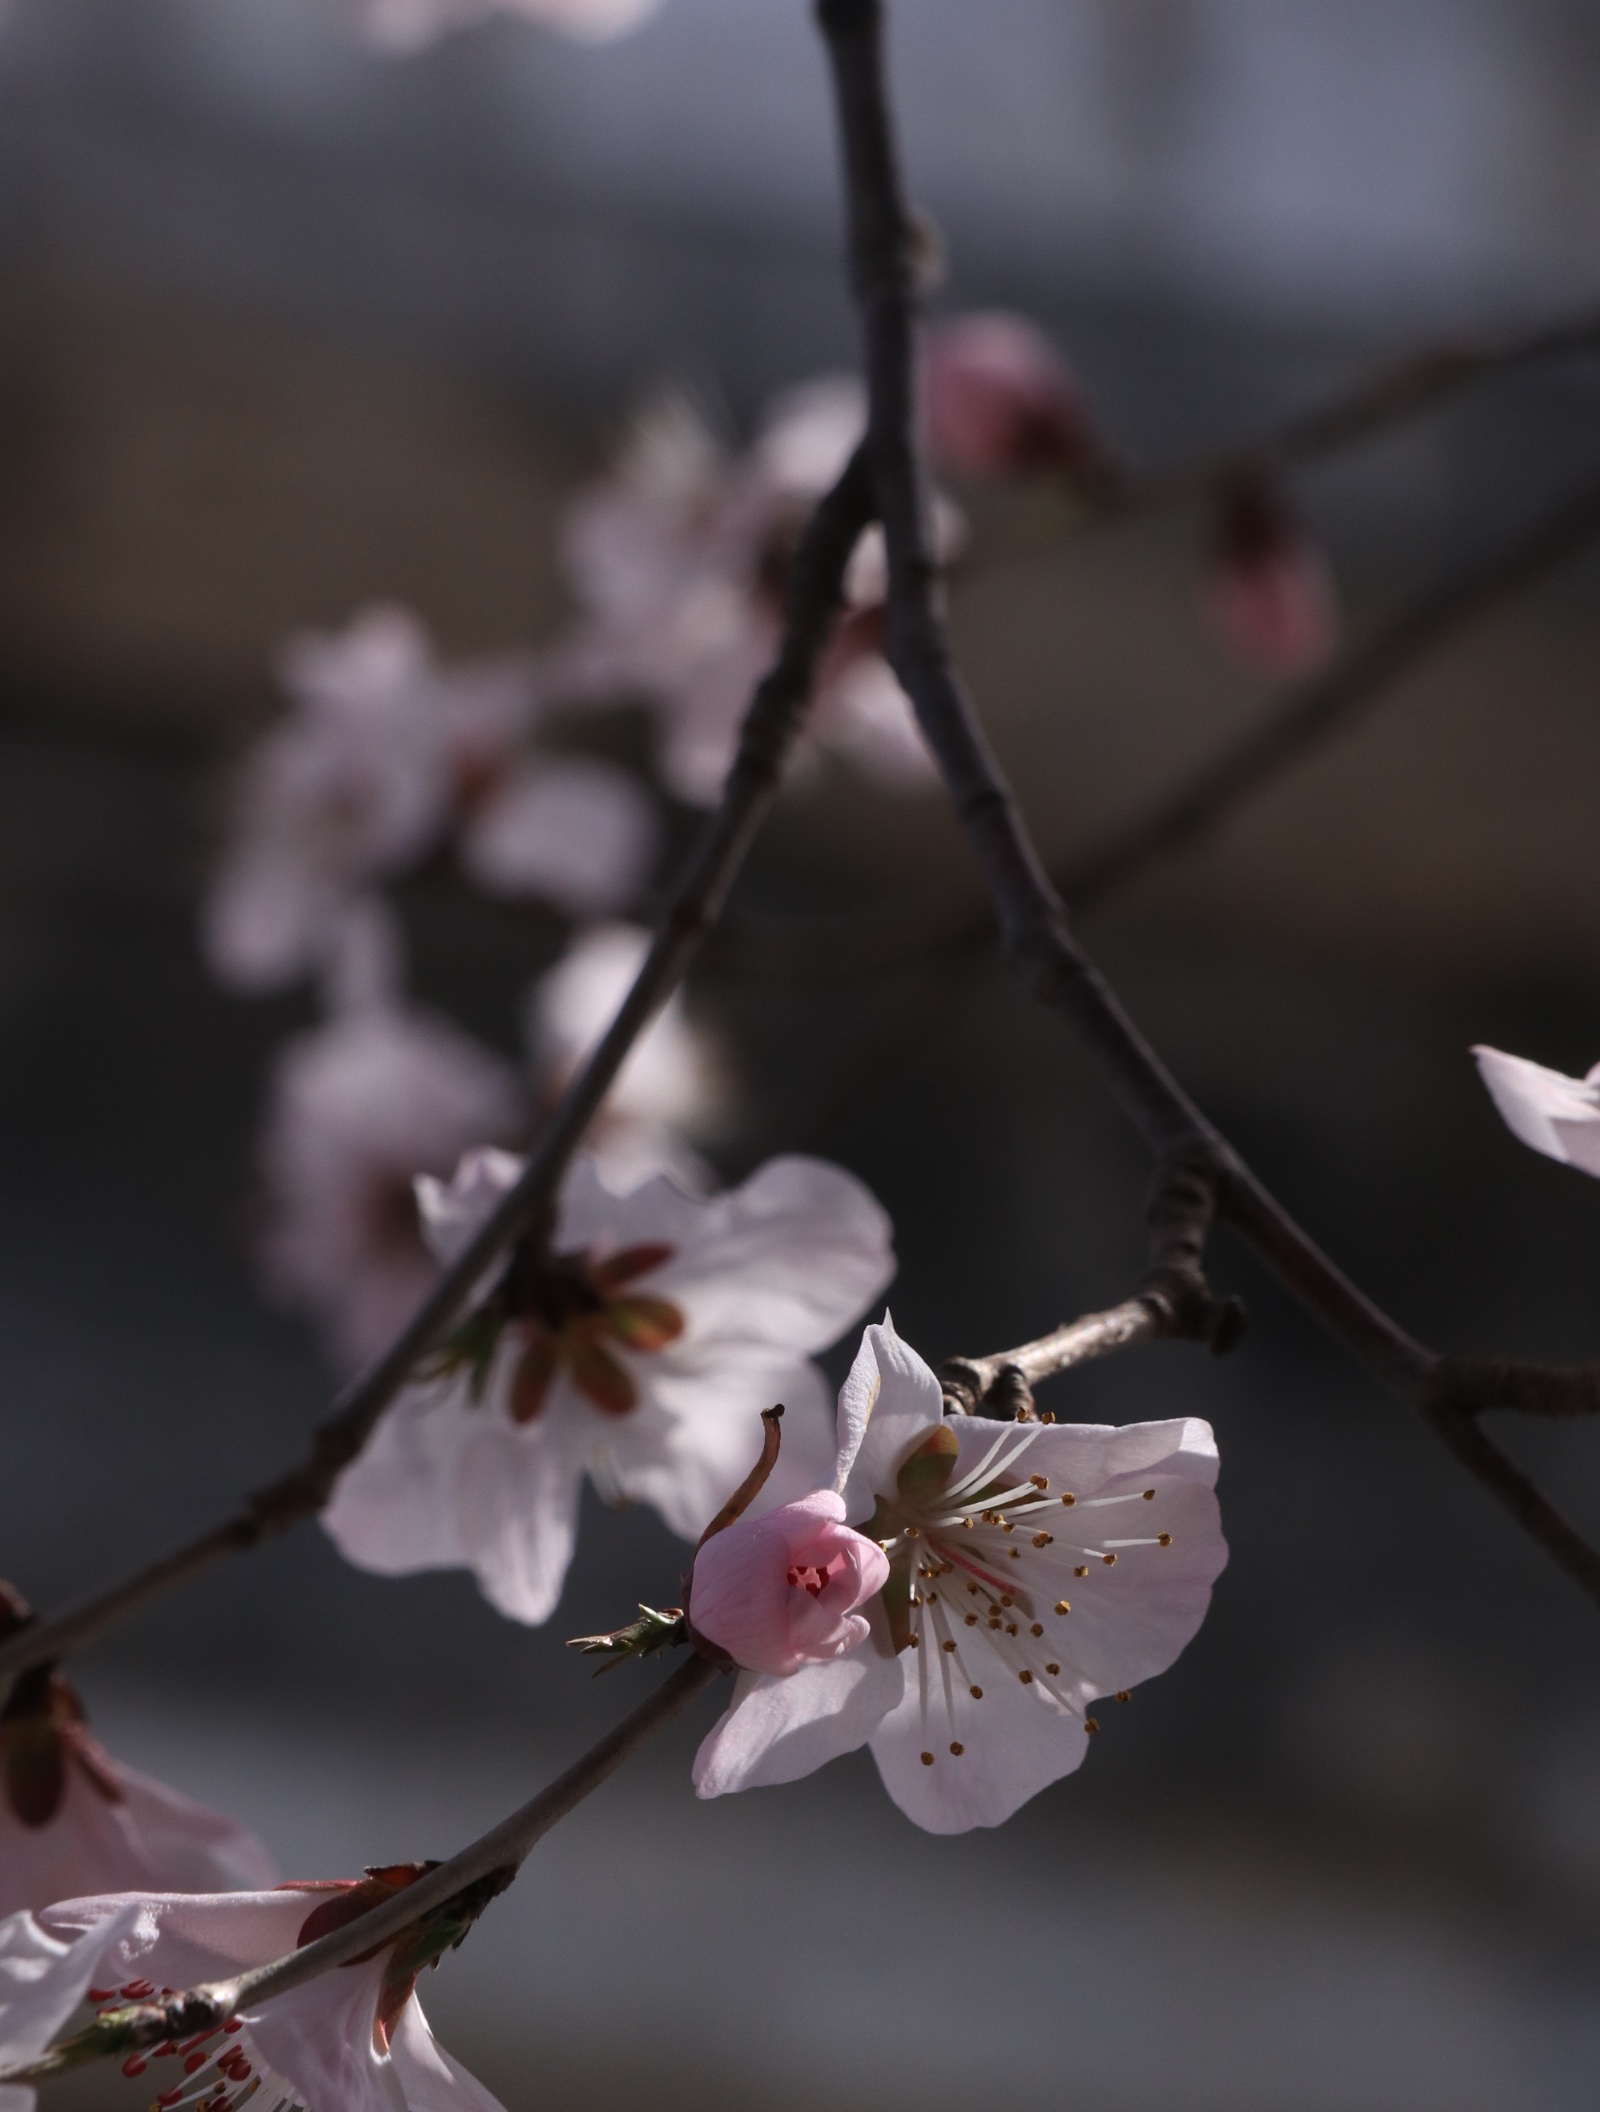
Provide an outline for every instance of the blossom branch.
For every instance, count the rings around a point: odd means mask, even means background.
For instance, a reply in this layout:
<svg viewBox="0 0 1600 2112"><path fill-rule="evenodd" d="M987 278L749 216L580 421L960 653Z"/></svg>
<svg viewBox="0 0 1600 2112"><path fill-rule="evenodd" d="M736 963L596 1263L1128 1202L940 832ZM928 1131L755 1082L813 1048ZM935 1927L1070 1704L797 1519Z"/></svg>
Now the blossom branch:
<svg viewBox="0 0 1600 2112"><path fill-rule="evenodd" d="M166 1998L119 2008L25 2066L0 2074L0 2087L35 2082L99 2058L130 2054L166 2042L213 2031L234 2015L278 1997L397 1938L447 1907L463 1908L469 1919L510 1883L537 1842L718 1676L718 1667L696 1655L675 1670L652 1695L545 1789L457 1854L352 1920L281 1958L235 1976Z"/></svg>
<svg viewBox="0 0 1600 2112"><path fill-rule="evenodd" d="M1217 1205L1308 1310L1401 1399L1418 1411L1469 1471L1590 1595L1600 1601L1600 1558L1471 1417L1442 1412L1435 1403L1439 1360L1360 1290L1286 1213L1197 1108L1137 1029L1068 927L1066 916L952 661L941 611L923 473L915 442L913 393L915 302L912 226L899 170L884 77L881 0L818 0L817 15L828 45L842 140L853 282L863 319L870 412L868 443L889 565L887 656L913 703L991 897L1007 951L1039 999L1063 1016L1148 1144L1164 1162L1181 1154L1211 1167Z"/></svg>
<svg viewBox="0 0 1600 2112"><path fill-rule="evenodd" d="M523 1235L543 1236L562 1176L637 1038L680 982L701 940L714 921L778 789L839 610L846 566L874 505L865 452L859 449L830 492L819 503L797 548L788 586L784 633L776 661L752 700L721 798L659 922L650 950L606 1034L561 1097L520 1176L387 1351L342 1391L301 1466L246 1498L234 1515L116 1585L0 1645L0 1690L23 1671L82 1648L167 1591L230 1556L253 1548L322 1508L343 1468L354 1459L420 1356L433 1346L503 1249Z"/></svg>
<svg viewBox="0 0 1600 2112"><path fill-rule="evenodd" d="M1594 477L1567 494L1523 532L1420 591L1312 678L1294 685L1253 725L1099 844L1055 866L1050 876L1059 895L1077 912L1099 906L1160 860L1208 837L1243 804L1353 721L1429 654L1600 539L1600 479ZM957 915L940 930L921 909L898 907L877 913L808 920L737 916L724 923L715 942L715 959L722 969L749 976L838 978L875 972L921 955L972 950L989 943L993 927L988 915Z"/></svg>
<svg viewBox="0 0 1600 2112"><path fill-rule="evenodd" d="M1205 1248L1216 1209L1217 1177L1208 1154L1181 1153L1159 1170L1147 1209L1152 1261L1138 1293L1114 1307L1083 1316L1017 1348L986 1357L946 1359L939 1372L949 1410L1024 1421L1034 1415L1032 1388L1039 1380L1146 1340L1176 1338L1202 1342L1216 1355L1226 1354L1241 1338L1245 1316L1240 1299L1215 1299L1204 1273Z"/></svg>
<svg viewBox="0 0 1600 2112"><path fill-rule="evenodd" d="M1600 315L1588 309L1534 329L1427 347L1380 368L1323 405L1293 417L1252 443L1208 452L1161 470L1129 474L1089 493L1099 518L1148 511L1192 497L1251 473L1286 468L1327 456L1426 414L1484 382L1560 359L1600 355Z"/></svg>

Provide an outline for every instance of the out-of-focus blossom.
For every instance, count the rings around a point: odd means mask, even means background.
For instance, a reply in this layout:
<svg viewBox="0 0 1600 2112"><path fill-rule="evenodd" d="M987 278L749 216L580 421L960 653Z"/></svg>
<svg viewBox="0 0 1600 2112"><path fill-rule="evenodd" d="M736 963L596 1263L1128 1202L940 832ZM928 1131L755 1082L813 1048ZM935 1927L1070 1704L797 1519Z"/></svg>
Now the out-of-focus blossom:
<svg viewBox="0 0 1600 2112"><path fill-rule="evenodd" d="M535 893L582 915L618 907L634 895L655 851L655 821L644 793L623 774L595 761L545 756L533 747L540 702L531 661L509 657L441 666L423 627L405 609L367 609L337 635L308 634L288 641L278 663L290 710L248 756L238 784L229 838L205 907L206 957L221 982L245 992L276 988L321 965L350 898L428 857L459 827L463 862L480 883L502 893Z"/></svg>
<svg viewBox="0 0 1600 2112"><path fill-rule="evenodd" d="M345 2112L500 2112L497 2101L436 2042L414 1993L416 1978L464 1934L470 1922L447 1909L426 1917L379 1950L250 2009L226 2026L130 2060L124 2072L173 2086L157 2100L229 2112L258 2096L263 2107L323 2107ZM112 2006L224 1979L291 1953L400 1891L422 1873L422 1864L375 1868L364 1878L215 1896L134 1892L74 1899L0 1925L0 2043L52 2039L83 1992Z"/></svg>
<svg viewBox="0 0 1600 2112"><path fill-rule="evenodd" d="M1098 481L1109 475L1109 459L1079 385L1046 336L1026 318L1002 311L966 314L935 329L928 339L922 370L923 413L930 452L935 461L974 478L1011 477L1049 470L1075 480Z"/></svg>
<svg viewBox="0 0 1600 2112"><path fill-rule="evenodd" d="M1600 1064L1590 1070L1582 1080L1569 1077L1528 1060L1480 1045L1473 1050L1482 1077L1498 1109L1513 1134L1537 1152L1596 1176L1600 1176Z"/></svg>
<svg viewBox="0 0 1600 2112"><path fill-rule="evenodd" d="M680 398L664 398L644 413L610 474L578 499L569 513L564 541L565 562L584 616L572 636L554 649L543 673L552 694L602 702L633 695L657 712L662 770L672 791L692 803L711 804L719 794L752 693L774 658L781 631L783 590L796 539L811 508L836 478L865 429L864 397L853 380L823 379L776 399L747 452L731 456ZM828 658L809 732L813 742L841 751L893 790L927 787L936 777L908 703L881 659L883 567L868 537L846 582L850 606ZM953 557L962 533L959 514L942 500L935 515L943 558Z"/></svg>
<svg viewBox="0 0 1600 2112"><path fill-rule="evenodd" d="M1194 1418L1116 1428L943 1417L939 1380L889 1325L869 1328L839 1401L835 1488L844 1498L843 1514L886 1553L889 1570L866 1643L787 1673L742 1671L729 1711L700 1748L694 1775L701 1796L794 1779L868 1742L891 1798L922 1827L947 1834L1000 1823L1033 1795L1082 1763L1094 1697L1124 1691L1168 1667L1198 1629L1226 1555L1213 1488L1218 1461L1210 1427Z"/></svg>
<svg viewBox="0 0 1600 2112"><path fill-rule="evenodd" d="M607 1184L624 1193L654 1173L667 1173L690 1191L704 1192L714 1178L689 1141L714 1132L726 1095L723 1067L711 1037L688 1019L680 993L675 992L630 1052L585 1142ZM562 960L533 986L526 1009L526 1030L541 1103L553 1102L606 1031L636 977L649 946L649 934L637 927L607 924L578 935Z"/></svg>
<svg viewBox="0 0 1600 2112"><path fill-rule="evenodd" d="M260 1252L268 1286L278 1297L316 1316L342 1364L358 1366L386 1346L435 1282L438 1268L422 1236L413 1187L417 1174L448 1174L466 1148L515 1136L526 1107L514 1069L434 1013L389 1000L343 1013L286 1043L276 1057L259 1163L267 1205Z"/></svg>
<svg viewBox="0 0 1600 2112"><path fill-rule="evenodd" d="M705 1540L694 1561L691 1604L694 1628L743 1667L780 1676L792 1674L804 1663L830 1661L868 1641L869 1623L856 1609L883 1588L889 1574L888 1559L878 1545L844 1524L844 1499L832 1490L819 1490L758 1517L740 1517Z"/></svg>
<svg viewBox="0 0 1600 2112"><path fill-rule="evenodd" d="M641 24L657 11L662 0L356 0L357 20L375 45L398 53L419 50L450 31L470 26L501 13L555 29L582 41L601 42L623 35Z"/></svg>
<svg viewBox="0 0 1600 2112"><path fill-rule="evenodd" d="M1238 478L1222 494L1216 520L1204 599L1215 632L1243 659L1277 677L1306 675L1327 661L1337 645L1339 624L1336 588L1326 558L1273 487L1261 478Z"/></svg>
<svg viewBox="0 0 1600 2112"><path fill-rule="evenodd" d="M60 1673L42 1666L19 1677L0 1717L0 1916L95 1890L174 1887L198 1891L223 1891L271 1883L276 1875L265 1849L244 1827L110 1757L89 1734L79 1698ZM0 1582L0 1637L25 1625L30 1611L11 1587Z"/></svg>
<svg viewBox="0 0 1600 2112"><path fill-rule="evenodd" d="M498 895L540 897L582 917L611 911L637 897L660 844L656 809L641 788L623 773L592 759L546 757L521 762L466 815L461 826L460 847L463 868L484 890Z"/></svg>
<svg viewBox="0 0 1600 2112"><path fill-rule="evenodd" d="M337 1486L323 1521L341 1551L357 1564L389 1575L433 1567L471 1567L489 1600L512 1618L541 1623L555 1607L574 1544L580 1487L586 1471L610 1494L652 1504L676 1533L695 1539L752 1466L760 1447L759 1410L785 1405L784 1455L762 1498L768 1508L815 1485L831 1446L822 1377L809 1358L838 1337L893 1273L889 1220L865 1188L842 1169L804 1158L771 1160L736 1190L702 1201L659 1176L623 1196L608 1189L591 1161L580 1158L566 1179L549 1254L521 1249L445 1345L430 1374L397 1399ZM521 1162L505 1153L469 1153L450 1185L418 1183L428 1233L442 1261L456 1256L519 1174Z"/></svg>

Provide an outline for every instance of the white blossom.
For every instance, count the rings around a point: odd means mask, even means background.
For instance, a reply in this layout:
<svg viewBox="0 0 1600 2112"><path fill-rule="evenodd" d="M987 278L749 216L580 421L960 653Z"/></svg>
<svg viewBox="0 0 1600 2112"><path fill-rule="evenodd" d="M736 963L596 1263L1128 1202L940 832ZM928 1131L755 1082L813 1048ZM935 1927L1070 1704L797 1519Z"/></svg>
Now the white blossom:
<svg viewBox="0 0 1600 2112"><path fill-rule="evenodd" d="M921 1827L946 1834L1000 1823L1037 1792L1082 1763L1094 1698L1124 1692L1169 1666L1198 1629L1226 1555L1213 1488L1218 1461L1210 1427L1193 1418L1115 1428L944 1416L938 1379L888 1323L869 1329L839 1400L835 1488L844 1498L844 1517L887 1553L891 1569L864 1645L786 1675L742 1670L729 1711L703 1743L694 1770L701 1796L796 1779L840 1754L868 1743L890 1796Z"/></svg>
<svg viewBox="0 0 1600 2112"><path fill-rule="evenodd" d="M567 516L563 556L584 617L573 636L556 648L543 676L553 690L601 702L634 695L655 711L663 773L672 791L694 804L711 805L719 794L752 693L774 658L781 631L783 585L795 541L811 508L837 477L865 428L864 396L856 380L826 377L777 398L742 456L725 450L690 406L677 397L661 398L643 414L609 475L577 499ZM847 611L823 669L807 738L845 755L890 790L916 791L935 779L908 701L881 658L884 582L880 537L866 536L847 577ZM942 553L951 556L962 532L954 509L941 500L938 517Z"/></svg>
<svg viewBox="0 0 1600 2112"><path fill-rule="evenodd" d="M421 623L403 608L380 606L363 611L339 634L303 634L285 644L278 666L290 709L257 743L240 773L227 842L205 906L203 933L208 960L221 982L246 992L278 988L323 965L351 899L437 851L456 830L468 874L493 892L536 894L580 915L618 907L635 895L655 854L655 815L643 791L624 774L595 760L549 756L534 745L541 702L532 662L512 656L442 665Z"/></svg>
<svg viewBox="0 0 1600 2112"><path fill-rule="evenodd" d="M715 1183L711 1170L693 1149L693 1141L714 1134L725 1106L725 1069L711 1036L688 1018L681 993L676 991L633 1046L586 1137L585 1146L610 1187L624 1192L654 1173L667 1173L689 1190L706 1193ZM577 934L564 957L532 986L525 1012L525 1030L541 1104L552 1104L611 1025L646 956L651 935L637 927L612 923Z"/></svg>
<svg viewBox="0 0 1600 2112"><path fill-rule="evenodd" d="M44 1666L18 1676L0 1721L0 1916L89 1892L147 1887L218 1891L271 1883L276 1873L264 1848L246 1828L111 1757L89 1733L78 1696L60 1673ZM0 1582L0 1636L17 1632L29 1618L29 1608L9 1586Z"/></svg>
<svg viewBox="0 0 1600 2112"><path fill-rule="evenodd" d="M462 1931L460 1923L438 1914L370 1957L323 1974L178 2047L134 2057L124 2071L169 2086L157 2099L165 2112L181 2106L228 2112L256 2099L262 2112L337 2108L335 2112L500 2112L497 2101L436 2042L414 1993L416 1974ZM83 1995L115 2006L229 1977L287 1954L413 1881L422 1866L402 1865L372 1871L365 1879L208 1896L138 1892L74 1899L0 1924L0 2054L26 2059L53 2038Z"/></svg>
<svg viewBox="0 0 1600 2112"><path fill-rule="evenodd" d="M823 1379L809 1358L837 1339L893 1274L889 1221L867 1190L844 1170L807 1158L777 1158L735 1189L706 1201L657 1176L624 1195L609 1189L590 1160L577 1161L564 1185L549 1256L519 1255L478 1302L430 1373L401 1394L336 1488L323 1523L349 1560L386 1574L464 1565L502 1613L541 1623L556 1605L574 1544L581 1481L588 1472L606 1494L650 1503L678 1535L696 1538L760 1453L760 1410L785 1405L784 1463L764 1499L774 1505L814 1484L831 1449ZM450 1184L418 1183L424 1218L439 1258L453 1259L517 1177L521 1162L505 1153L471 1152Z"/></svg>
<svg viewBox="0 0 1600 2112"><path fill-rule="evenodd" d="M421 1235L413 1184L417 1174L446 1174L469 1146L514 1137L526 1108L514 1069L437 1014L395 1000L349 1011L289 1040L276 1055L259 1161L266 1204L259 1245L265 1281L274 1295L318 1318L340 1363L356 1367L386 1347L433 1285L439 1270Z"/></svg>
<svg viewBox="0 0 1600 2112"><path fill-rule="evenodd" d="M1473 1052L1484 1082L1505 1122L1516 1136L1535 1151L1594 1175L1600 1175L1600 1064L1580 1079L1569 1077L1526 1059L1480 1045Z"/></svg>

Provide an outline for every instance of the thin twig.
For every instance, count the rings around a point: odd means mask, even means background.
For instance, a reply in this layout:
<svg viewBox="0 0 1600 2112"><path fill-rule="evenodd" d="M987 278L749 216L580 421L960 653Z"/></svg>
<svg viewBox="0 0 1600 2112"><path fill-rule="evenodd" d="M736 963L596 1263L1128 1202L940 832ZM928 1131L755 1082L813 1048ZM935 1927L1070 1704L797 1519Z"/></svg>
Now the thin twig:
<svg viewBox="0 0 1600 2112"><path fill-rule="evenodd" d="M234 1515L116 1585L0 1645L0 1690L25 1670L83 1647L179 1583L277 1534L321 1509L343 1468L359 1453L379 1416L503 1250L520 1236L544 1230L563 1174L636 1040L681 980L703 936L716 917L779 787L839 608L845 567L872 511L871 479L860 449L819 504L796 551L788 589L785 630L777 661L754 695L722 795L657 926L647 958L603 1039L561 1096L519 1179L384 1354L340 1394L300 1467L245 1499Z"/></svg>
<svg viewBox="0 0 1600 2112"><path fill-rule="evenodd" d="M1219 1207L1323 1325L1438 1431L1468 1470L1590 1595L1600 1601L1600 1558L1470 1417L1443 1416L1436 1399L1438 1360L1343 1274L1271 1196L1179 1086L1070 933L1065 914L953 664L942 616L923 471L914 439L913 398L915 295L910 218L898 164L884 75L881 0L818 0L817 14L828 45L842 138L853 283L863 320L870 412L868 443L889 561L888 658L916 711L993 902L1005 948L1039 999L1064 1017L1159 1160L1193 1154L1213 1168Z"/></svg>
<svg viewBox="0 0 1600 2112"><path fill-rule="evenodd" d="M1112 517L1154 510L1204 493L1254 471L1282 470L1332 454L1426 414L1486 381L1561 359L1600 355L1600 314L1589 308L1529 330L1428 347L1387 364L1322 405L1292 417L1254 441L1202 453L1163 469L1132 473L1089 496L1099 515Z"/></svg>
<svg viewBox="0 0 1600 2112"><path fill-rule="evenodd" d="M392 1940L487 1879L502 1890L543 1835L613 1774L629 1756L720 1675L706 1658L693 1655L612 1731L541 1792L464 1849L348 1923L281 1958L232 1977L154 2003L136 2004L115 2012L25 2066L0 2074L0 2086L33 2082L108 2055L132 2053L170 2039L180 2040L212 2031L238 2012L251 2010Z"/></svg>

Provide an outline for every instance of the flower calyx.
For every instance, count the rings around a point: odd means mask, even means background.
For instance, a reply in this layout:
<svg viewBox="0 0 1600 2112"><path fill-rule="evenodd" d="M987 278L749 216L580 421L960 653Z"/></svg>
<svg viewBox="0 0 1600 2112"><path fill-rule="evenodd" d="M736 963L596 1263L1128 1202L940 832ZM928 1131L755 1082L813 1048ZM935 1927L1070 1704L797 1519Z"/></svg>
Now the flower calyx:
<svg viewBox="0 0 1600 2112"><path fill-rule="evenodd" d="M389 2052L392 2034L423 1970L435 1966L446 1951L458 1947L491 1899L514 1879L515 1868L508 1866L492 1871L420 1918L397 1935L345 1962L351 1966L364 1964L387 1948L389 1953L374 2014L373 2046L381 2056ZM368 1867L362 1879L291 1884L280 1889L329 1893L309 1914L298 1932L297 1950L349 1924L439 1866L438 1859Z"/></svg>
<svg viewBox="0 0 1600 2112"><path fill-rule="evenodd" d="M606 1659L596 1670L596 1677L625 1661L645 1658L686 1643L690 1638L686 1616L682 1608L654 1609L640 1602L638 1619L608 1633L569 1638L568 1647Z"/></svg>
<svg viewBox="0 0 1600 2112"><path fill-rule="evenodd" d="M67 1789L70 1769L75 1767L99 1797L110 1803L122 1803L123 1794L104 1752L88 1732L84 1711L76 1692L52 1664L32 1667L17 1678L0 1713L0 1792L14 1817L29 1830L44 1827L55 1818ZM32 1625L37 1616L14 1588L0 1580L0 1637L10 1636Z"/></svg>
<svg viewBox="0 0 1600 2112"><path fill-rule="evenodd" d="M661 1351L684 1334L687 1322L679 1305L633 1286L673 1257L674 1248L664 1243L640 1243L595 1261L585 1252L559 1252L525 1241L516 1248L494 1292L449 1335L426 1372L431 1378L466 1370L471 1400L481 1403L502 1338L509 1333L519 1347L510 1387L509 1409L513 1422L527 1424L541 1413L558 1378L565 1374L581 1397L605 1414L624 1416L639 1403L638 1384L617 1350L643 1356Z"/></svg>

